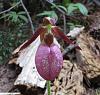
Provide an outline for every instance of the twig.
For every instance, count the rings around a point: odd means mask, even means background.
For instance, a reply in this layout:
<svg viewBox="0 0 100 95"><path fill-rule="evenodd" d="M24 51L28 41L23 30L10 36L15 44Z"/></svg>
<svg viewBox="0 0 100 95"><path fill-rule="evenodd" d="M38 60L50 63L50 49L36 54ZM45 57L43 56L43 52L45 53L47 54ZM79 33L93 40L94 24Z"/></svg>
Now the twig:
<svg viewBox="0 0 100 95"><path fill-rule="evenodd" d="M27 15L31 26L32 31L34 34L34 29L32 21L28 11L25 6L22 0L20 0L21 3L23 8Z"/></svg>
<svg viewBox="0 0 100 95"><path fill-rule="evenodd" d="M18 6L21 2L20 1L15 4L15 5L4 11L0 12L0 15L7 12L11 11L14 7Z"/></svg>
<svg viewBox="0 0 100 95"><path fill-rule="evenodd" d="M46 0L49 4L53 5L58 11L65 15L66 15L64 11L52 3L48 0Z"/></svg>
<svg viewBox="0 0 100 95"><path fill-rule="evenodd" d="M66 18L64 14L63 15L64 26L64 31L65 35L67 31L66 28L67 30L66 23Z"/></svg>
<svg viewBox="0 0 100 95"><path fill-rule="evenodd" d="M40 0L41 3L44 9L46 7L43 1L44 0Z"/></svg>
<svg viewBox="0 0 100 95"><path fill-rule="evenodd" d="M93 1L96 5L100 7L100 1L98 0L93 0Z"/></svg>
<svg viewBox="0 0 100 95"><path fill-rule="evenodd" d="M76 46L77 48L77 44L71 44L67 47L66 47L62 53L64 55L75 48Z"/></svg>

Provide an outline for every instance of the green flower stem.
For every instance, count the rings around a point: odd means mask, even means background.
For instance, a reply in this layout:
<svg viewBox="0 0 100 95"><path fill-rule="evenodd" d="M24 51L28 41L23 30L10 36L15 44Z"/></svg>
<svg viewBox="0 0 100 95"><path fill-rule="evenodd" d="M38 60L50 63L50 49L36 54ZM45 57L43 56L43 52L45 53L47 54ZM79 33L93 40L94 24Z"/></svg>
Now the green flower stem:
<svg viewBox="0 0 100 95"><path fill-rule="evenodd" d="M51 81L47 81L47 83L48 95L51 95L50 84Z"/></svg>

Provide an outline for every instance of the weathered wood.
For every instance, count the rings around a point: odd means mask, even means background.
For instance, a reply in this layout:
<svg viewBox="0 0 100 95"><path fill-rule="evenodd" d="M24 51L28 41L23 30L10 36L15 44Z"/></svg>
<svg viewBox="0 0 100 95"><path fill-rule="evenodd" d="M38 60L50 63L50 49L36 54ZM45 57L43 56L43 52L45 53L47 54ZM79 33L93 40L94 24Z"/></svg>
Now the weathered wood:
<svg viewBox="0 0 100 95"><path fill-rule="evenodd" d="M80 28L76 27L68 33L67 36L72 36L70 37L75 38L80 35L80 34L84 29L86 27L82 27Z"/></svg>
<svg viewBox="0 0 100 95"><path fill-rule="evenodd" d="M50 95L89 95L94 95L92 89L91 90L92 91L91 94L90 93L90 91L89 89L87 90L84 85L83 80L84 78L82 70L79 69L77 63L73 62L75 63L73 63L69 61L64 60L63 68L62 69L58 77L52 84L51 88L51 92L52 94ZM46 91L44 95L47 95L47 89Z"/></svg>
<svg viewBox="0 0 100 95"><path fill-rule="evenodd" d="M81 66L81 69L83 69L87 75L89 77L87 78L92 78L97 76L100 75L100 56L98 48L95 47L100 47L95 45L97 45L96 40L95 41L92 37L85 35L87 34L81 34L78 40L79 40L80 47L82 48L82 51L77 51L76 55L77 59L77 63Z"/></svg>

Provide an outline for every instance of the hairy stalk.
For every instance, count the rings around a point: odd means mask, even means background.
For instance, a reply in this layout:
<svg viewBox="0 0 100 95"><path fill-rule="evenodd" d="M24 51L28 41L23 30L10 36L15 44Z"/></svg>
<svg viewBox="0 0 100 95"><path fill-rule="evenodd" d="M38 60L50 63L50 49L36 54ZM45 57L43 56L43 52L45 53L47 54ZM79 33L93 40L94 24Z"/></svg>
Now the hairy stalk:
<svg viewBox="0 0 100 95"><path fill-rule="evenodd" d="M51 95L50 85L51 81L47 81L47 83L48 95Z"/></svg>

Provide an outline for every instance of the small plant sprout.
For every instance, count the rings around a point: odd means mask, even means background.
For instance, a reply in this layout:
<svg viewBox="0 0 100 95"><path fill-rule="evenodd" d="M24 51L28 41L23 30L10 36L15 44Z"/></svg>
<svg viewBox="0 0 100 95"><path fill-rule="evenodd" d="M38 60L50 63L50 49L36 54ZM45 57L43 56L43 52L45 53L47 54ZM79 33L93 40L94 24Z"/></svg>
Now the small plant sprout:
<svg viewBox="0 0 100 95"><path fill-rule="evenodd" d="M45 17L43 20L43 24L39 27L30 40L28 40L25 44L21 46L20 50L24 49L25 48L29 45L39 36L40 36L41 43L38 48L36 52L35 58L35 62L37 70L41 77L45 79L46 81L47 79L48 95L50 95L50 81L54 80L59 74L62 68L63 62L63 57L59 46L54 41L55 37L59 37L63 39L66 43L70 44L74 44L73 41L72 41L62 32L61 32L60 28L55 25L55 20L53 20L53 19L49 17ZM76 47L79 48L79 46Z"/></svg>
<svg viewBox="0 0 100 95"><path fill-rule="evenodd" d="M10 11L9 13L5 14L4 15L0 17L0 19L7 18L5 19L15 24L16 23L22 23L26 22L27 24L28 20L26 16L25 17L25 12L24 11L18 12L18 13L14 11Z"/></svg>

